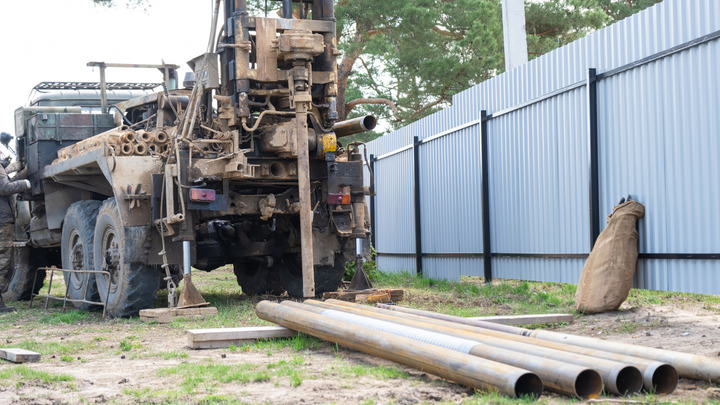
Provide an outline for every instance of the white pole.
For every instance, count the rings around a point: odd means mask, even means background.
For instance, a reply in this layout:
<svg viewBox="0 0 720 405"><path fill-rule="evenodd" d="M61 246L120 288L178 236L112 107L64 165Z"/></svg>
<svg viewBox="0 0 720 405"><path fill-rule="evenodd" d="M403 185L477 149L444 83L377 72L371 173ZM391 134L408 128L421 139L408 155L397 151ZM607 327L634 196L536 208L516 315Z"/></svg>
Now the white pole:
<svg viewBox="0 0 720 405"><path fill-rule="evenodd" d="M528 61L526 31L524 0L502 0L505 63L506 71L509 71L527 62Z"/></svg>

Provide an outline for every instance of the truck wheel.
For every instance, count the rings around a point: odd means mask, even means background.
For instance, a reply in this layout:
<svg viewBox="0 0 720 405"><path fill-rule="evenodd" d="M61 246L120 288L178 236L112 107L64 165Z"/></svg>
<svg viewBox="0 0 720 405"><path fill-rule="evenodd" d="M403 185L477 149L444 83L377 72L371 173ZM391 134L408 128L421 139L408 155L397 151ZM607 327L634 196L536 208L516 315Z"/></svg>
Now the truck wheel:
<svg viewBox="0 0 720 405"><path fill-rule="evenodd" d="M262 263L246 261L247 262L238 261L233 265L238 284L246 295L281 295L284 291L278 275L278 266L276 265L270 268L265 267Z"/></svg>
<svg viewBox="0 0 720 405"><path fill-rule="evenodd" d="M39 267L44 267L47 265L46 258L46 251L43 249L34 249L27 246L22 248L13 248L13 265L10 272L7 276L9 280L7 291L1 295L5 302L16 301L25 301L30 300L32 294L37 294L43 285L46 274L46 270L38 270ZM35 277L37 271L37 279Z"/></svg>
<svg viewBox="0 0 720 405"><path fill-rule="evenodd" d="M73 203L68 209L64 220L62 232L61 247L62 268L69 270L94 270L93 251L93 241L97 214L102 202L98 201L88 200ZM64 273L64 276L68 298L76 300L99 301L98 289L95 280L95 274L87 273ZM84 310L90 310L97 306L86 303L72 303L77 308ZM87 282L87 291L84 290Z"/></svg>
<svg viewBox="0 0 720 405"><path fill-rule="evenodd" d="M333 292L337 290L341 283L345 270L346 259L344 253L336 253L333 266L315 266L315 293L316 297L321 297L326 292ZM279 275L285 289L290 297L295 298L303 298L303 286L302 273L301 256L297 254L291 254L283 256L283 262L279 267Z"/></svg>
<svg viewBox="0 0 720 405"><path fill-rule="evenodd" d="M158 272L150 266L140 263L129 263L125 260L128 253L142 250L144 241L137 238L128 238L120 216L119 210L115 199L111 198L104 202L98 213L95 229L94 240L94 261L96 269L110 272L110 280L107 276L98 274L96 280L101 300L105 301L107 295L106 308L107 314L113 317L128 317L137 315L141 309L152 308L157 297L158 285Z"/></svg>

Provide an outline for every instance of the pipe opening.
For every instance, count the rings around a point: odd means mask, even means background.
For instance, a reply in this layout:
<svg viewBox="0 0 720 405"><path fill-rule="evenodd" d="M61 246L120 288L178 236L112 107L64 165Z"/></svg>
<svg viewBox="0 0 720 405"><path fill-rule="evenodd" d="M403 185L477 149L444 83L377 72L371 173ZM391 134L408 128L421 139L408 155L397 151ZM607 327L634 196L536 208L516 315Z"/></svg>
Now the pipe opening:
<svg viewBox="0 0 720 405"><path fill-rule="evenodd" d="M363 118L362 124L367 130L371 130L375 128L376 126L376 121L375 117L371 115L368 115Z"/></svg>
<svg viewBox="0 0 720 405"><path fill-rule="evenodd" d="M616 384L619 394L626 395L640 392L642 388L642 373L635 367L629 366L624 368L617 374Z"/></svg>
<svg viewBox="0 0 720 405"><path fill-rule="evenodd" d="M134 150L135 154L140 155L145 155L147 152L147 144L143 143L144 142L140 142L136 144L135 143Z"/></svg>
<svg viewBox="0 0 720 405"><path fill-rule="evenodd" d="M542 381L539 376L533 373L527 373L518 378L515 384L515 396L519 398L524 396L525 397L531 396L538 399L541 395L543 390L543 385Z"/></svg>
<svg viewBox="0 0 720 405"><path fill-rule="evenodd" d="M137 133L137 137L139 141L146 142L146 143L151 141L152 140L152 136L151 133L144 131L140 131Z"/></svg>
<svg viewBox="0 0 720 405"><path fill-rule="evenodd" d="M133 145L130 143L126 142L121 144L121 154L125 155L129 155L133 153L134 149Z"/></svg>
<svg viewBox="0 0 720 405"><path fill-rule="evenodd" d="M579 374L575 384L575 392L578 398L583 399L590 399L599 397L599 396L602 391L603 383L602 378L598 372L588 369Z"/></svg>
<svg viewBox="0 0 720 405"><path fill-rule="evenodd" d="M163 143L167 142L168 138L168 136L166 132L162 131L158 131L155 135L154 140L159 143Z"/></svg>
<svg viewBox="0 0 720 405"><path fill-rule="evenodd" d="M678 374L675 368L668 364L663 364L654 371L652 378L653 388L657 394L666 395L672 393L677 388L678 380Z"/></svg>

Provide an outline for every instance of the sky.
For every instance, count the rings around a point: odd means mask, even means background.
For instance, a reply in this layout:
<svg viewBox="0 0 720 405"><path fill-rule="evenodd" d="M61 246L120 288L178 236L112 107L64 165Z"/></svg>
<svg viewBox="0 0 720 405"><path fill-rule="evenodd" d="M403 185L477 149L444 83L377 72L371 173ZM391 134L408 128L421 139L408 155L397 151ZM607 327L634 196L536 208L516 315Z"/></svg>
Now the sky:
<svg viewBox="0 0 720 405"><path fill-rule="evenodd" d="M211 26L212 0L151 0L151 7L130 9L125 7L126 0L117 0L118 6L111 8L95 6L91 0L0 0L0 64L4 77L0 99L0 131L7 132L14 136L14 110L26 104L32 87L43 81L86 81L99 82L99 69L85 66L89 62L161 64L161 60L181 66L179 76L180 83L189 69L186 62L206 51ZM110 82L162 82L161 72L154 69L141 69L107 68L106 79ZM222 25L223 14L221 9L219 18Z"/></svg>

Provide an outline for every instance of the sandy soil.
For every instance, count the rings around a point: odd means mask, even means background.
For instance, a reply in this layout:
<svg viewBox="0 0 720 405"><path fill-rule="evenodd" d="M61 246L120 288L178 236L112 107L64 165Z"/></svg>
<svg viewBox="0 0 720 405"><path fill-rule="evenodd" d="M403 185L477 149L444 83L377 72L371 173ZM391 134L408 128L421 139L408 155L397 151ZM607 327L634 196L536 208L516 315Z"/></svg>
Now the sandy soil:
<svg viewBox="0 0 720 405"><path fill-rule="evenodd" d="M290 347L268 355L265 351L192 350L186 347L184 331L159 325L139 326L127 323L112 324L101 333L92 331L85 325L42 325L26 331L20 322L14 329L0 331L0 338L8 341L26 339L31 335L35 340L48 343L78 341L86 345L79 360L63 361L57 356L45 356L41 362L27 365L33 369L56 373L65 373L75 377L74 387L68 383L60 383L53 386L44 385L36 381L22 381L19 386L0 383L0 404L123 403L162 403L162 391L173 391L180 387L182 376L158 376L158 370L178 365L183 362L210 364L257 364L261 366L297 355ZM333 346L325 344L318 348L302 352L305 361L302 367L305 377L299 386L293 387L287 377L273 378L269 381L243 384L234 383L218 384L213 388L196 387L192 395L180 396L180 402L195 403L211 395L224 396L246 403L301 404L349 404L372 403L379 404L462 403L473 399L473 390L408 368L409 378L378 379L371 376L348 377L347 373L333 372L332 364L394 365L387 361L341 348L336 354ZM650 306L640 307L626 304L617 312L579 318L574 324L556 329L558 331L718 358L720 354L720 313L703 308L701 304L690 302L682 307ZM673 395L653 399L661 402L692 403L720 402L720 390L706 382L683 379ZM142 349L120 353L117 342L127 336L137 336ZM176 351L189 354L186 358L141 357L142 353ZM565 403L571 400L548 393L539 403ZM148 395L141 400L133 396L131 392L140 392L145 388L161 393L154 396ZM17 366L3 361L0 370ZM636 399L648 400L644 396Z"/></svg>

